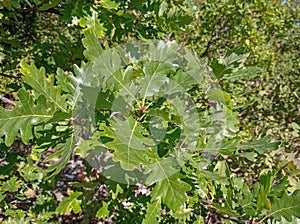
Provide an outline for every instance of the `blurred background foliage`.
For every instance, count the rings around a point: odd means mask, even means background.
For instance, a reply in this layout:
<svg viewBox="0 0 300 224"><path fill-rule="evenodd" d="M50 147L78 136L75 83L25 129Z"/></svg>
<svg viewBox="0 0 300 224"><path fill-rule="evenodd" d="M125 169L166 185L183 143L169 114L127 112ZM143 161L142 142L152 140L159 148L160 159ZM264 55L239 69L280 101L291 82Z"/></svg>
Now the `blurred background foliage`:
<svg viewBox="0 0 300 224"><path fill-rule="evenodd" d="M222 83L223 90L233 93L234 101L240 113L241 123L246 134L251 133L252 137L260 135L270 134L283 141L282 147L289 151L296 151L299 146L299 126L300 120L299 91L300 83L299 79L300 65L299 57L300 43L299 27L300 13L299 1L289 1L283 2L275 0L266 1L259 0L257 1L202 1L198 5L199 9L193 21L190 25L190 30L177 39L180 43L184 43L197 51L202 57L206 57L210 60L214 57L218 57L233 48L238 48L242 51L251 53L246 64L260 66L262 70L260 75L247 81L236 80Z"/></svg>

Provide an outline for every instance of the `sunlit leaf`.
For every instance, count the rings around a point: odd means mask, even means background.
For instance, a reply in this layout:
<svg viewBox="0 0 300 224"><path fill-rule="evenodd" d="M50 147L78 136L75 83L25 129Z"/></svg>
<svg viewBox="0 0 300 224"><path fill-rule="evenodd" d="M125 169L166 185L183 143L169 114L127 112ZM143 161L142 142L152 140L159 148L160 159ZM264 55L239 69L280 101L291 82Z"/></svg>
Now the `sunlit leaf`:
<svg viewBox="0 0 300 224"><path fill-rule="evenodd" d="M62 201L57 207L55 212L58 214L63 215L68 213L72 211L76 214L77 214L82 210L81 205L81 200L78 199L78 197L82 195L82 192L74 192L67 197L63 197Z"/></svg>
<svg viewBox="0 0 300 224"><path fill-rule="evenodd" d="M152 201L159 199L166 205L171 209L174 211L178 210L187 201L187 197L186 193L191 189L191 186L185 182L180 179L180 175L179 174L175 174L170 177L161 181L156 184L151 193L152 199Z"/></svg>
<svg viewBox="0 0 300 224"><path fill-rule="evenodd" d="M267 211L267 215L260 221L262 221L269 217L271 217L279 221L284 221L285 218L288 222L292 222L293 216L299 218L300 218L300 207L299 203L300 199L300 190L296 190L292 195L288 195L287 193L284 193L282 197L277 199L272 205L271 210Z"/></svg>
<svg viewBox="0 0 300 224"><path fill-rule="evenodd" d="M158 223L157 217L160 217L161 215L161 201L162 200L158 199L157 200L151 203L147 203L147 208L145 217L143 221L143 224L154 224Z"/></svg>
<svg viewBox="0 0 300 224"><path fill-rule="evenodd" d="M28 144L29 140L33 139L33 126L46 122L53 118L56 111L52 104L47 103L46 98L42 94L35 103L34 100L24 89L20 89L18 93L19 100L20 100L14 110L6 110L0 106L0 136L5 136L5 143L8 147L12 145L16 136L20 136L24 143Z"/></svg>

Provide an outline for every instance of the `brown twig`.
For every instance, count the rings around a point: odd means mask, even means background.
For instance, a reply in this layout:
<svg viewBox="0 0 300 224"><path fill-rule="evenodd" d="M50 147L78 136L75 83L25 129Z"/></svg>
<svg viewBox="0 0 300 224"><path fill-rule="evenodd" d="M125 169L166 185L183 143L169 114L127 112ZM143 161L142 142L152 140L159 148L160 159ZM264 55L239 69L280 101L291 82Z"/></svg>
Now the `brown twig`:
<svg viewBox="0 0 300 224"><path fill-rule="evenodd" d="M2 100L4 102L12 105L15 106L15 105L12 100L9 99L5 97L0 95L0 100Z"/></svg>
<svg viewBox="0 0 300 224"><path fill-rule="evenodd" d="M200 56L201 57L203 57L207 55L210 49L212 44L214 44L219 38L220 40L220 33L224 31L226 23L227 23L227 19L224 15L224 17L222 17L221 25L220 25L219 29L215 29L212 34L210 38L207 43L206 47L204 51Z"/></svg>

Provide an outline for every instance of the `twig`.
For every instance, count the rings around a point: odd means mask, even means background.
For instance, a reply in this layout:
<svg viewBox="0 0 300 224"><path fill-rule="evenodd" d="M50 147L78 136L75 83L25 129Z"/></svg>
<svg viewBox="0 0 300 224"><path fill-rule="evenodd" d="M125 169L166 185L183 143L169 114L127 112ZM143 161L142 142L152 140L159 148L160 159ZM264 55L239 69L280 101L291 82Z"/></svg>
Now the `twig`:
<svg viewBox="0 0 300 224"><path fill-rule="evenodd" d="M211 45L219 39L220 39L219 33L220 34L225 28L225 26L227 22L227 17L223 16L225 17L222 17L222 19L221 24L219 29L215 29L210 38L211 39L209 39L204 52L199 56L202 57L203 57L207 55L211 47Z"/></svg>
<svg viewBox="0 0 300 224"><path fill-rule="evenodd" d="M0 95L0 100L2 100L4 102L12 105L15 106L15 105L12 100L9 99L5 97Z"/></svg>

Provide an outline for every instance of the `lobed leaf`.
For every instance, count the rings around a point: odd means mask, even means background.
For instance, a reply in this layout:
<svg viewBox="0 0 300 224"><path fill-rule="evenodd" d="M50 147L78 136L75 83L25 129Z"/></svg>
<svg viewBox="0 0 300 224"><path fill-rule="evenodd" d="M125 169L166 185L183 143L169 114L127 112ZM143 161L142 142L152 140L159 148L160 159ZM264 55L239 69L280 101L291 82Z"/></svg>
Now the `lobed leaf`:
<svg viewBox="0 0 300 224"><path fill-rule="evenodd" d="M295 217L300 218L300 203L299 205L300 199L300 190L297 190L292 193L294 194L288 195L285 191L282 197L277 199L273 204L271 209L267 211L267 215L261 220L261 222L270 217L276 220L280 221L284 221L285 218L288 222L292 222L294 216Z"/></svg>
<svg viewBox="0 0 300 224"><path fill-rule="evenodd" d="M61 88L63 87L59 86L55 86L54 83L54 79L51 77L46 77L44 68L37 69L35 65L33 64L29 65L23 61L22 60L21 65L22 66L21 71L24 76L22 77L26 84L30 85L34 91L37 95L44 95L44 96L49 102L53 103L55 107L63 112L67 113L68 111L66 100L66 96L62 94Z"/></svg>
<svg viewBox="0 0 300 224"><path fill-rule="evenodd" d="M278 147L280 143L281 142L269 142L271 138L266 136L260 139L251 141L241 145L240 147L244 149L253 149L259 153L259 154L263 154L268 152L272 150L276 150Z"/></svg>
<svg viewBox="0 0 300 224"><path fill-rule="evenodd" d="M50 177L59 173L61 170L68 162L69 161L75 147L75 146L78 142L78 136L79 136L78 132L74 131L73 132L70 137L56 146L57 151L49 156L44 160L45 162L58 158L58 161L47 168L46 172L52 172L51 176L48 177Z"/></svg>
<svg viewBox="0 0 300 224"><path fill-rule="evenodd" d="M157 183L156 184L151 193L151 200L152 202L160 198L162 202L172 210L175 211L179 210L181 206L185 205L184 204L187 200L187 194L186 196L187 191L191 190L191 186L185 182L181 180L179 174L177 173L170 177L161 181Z"/></svg>
<svg viewBox="0 0 300 224"><path fill-rule="evenodd" d="M47 122L51 119L53 119L56 112L55 108L51 104L47 103L44 95L39 96L36 102L34 102L33 98L27 93L25 89L20 89L18 93L19 101L15 109L10 111L4 109L0 106L0 136L5 136L5 143L8 147L12 145L16 137L20 135L22 141L26 144L28 144L29 140L33 139L33 133L32 128L36 125Z"/></svg>
<svg viewBox="0 0 300 224"><path fill-rule="evenodd" d="M93 61L102 54L103 50L98 38L97 37L91 30L85 30L84 32L84 36L85 36L82 40L82 42L85 48L86 48L83 53L84 53L84 55L89 61Z"/></svg>
<svg viewBox="0 0 300 224"><path fill-rule="evenodd" d="M96 216L98 218L107 218L109 215L109 211L108 209L109 203L108 203L104 201L103 200L103 204L101 208L97 211Z"/></svg>
<svg viewBox="0 0 300 224"><path fill-rule="evenodd" d="M81 195L84 193L80 192L75 192L69 195L71 196L68 197L64 197L61 202L56 209L55 213L62 215L69 213L71 211L72 211L76 214L77 214L82 210L80 204L81 206L81 200L76 199Z"/></svg>
<svg viewBox="0 0 300 224"><path fill-rule="evenodd" d="M142 223L145 224L154 224L158 223L157 217L160 217L161 215L161 202L160 198L155 201L151 203L148 202L147 204L147 208L145 218L144 218Z"/></svg>

